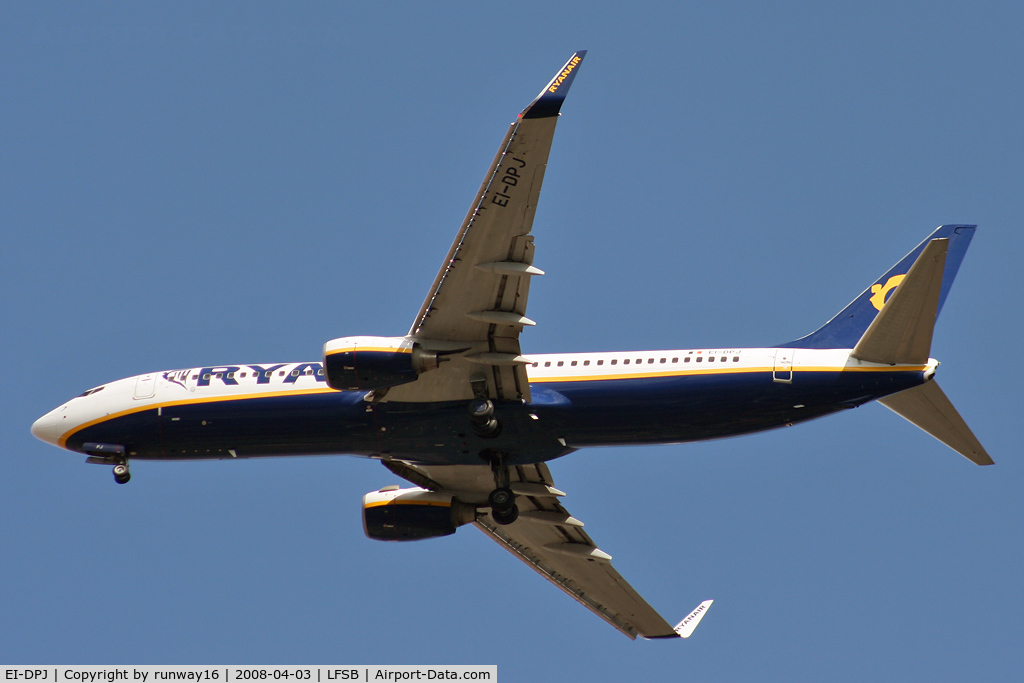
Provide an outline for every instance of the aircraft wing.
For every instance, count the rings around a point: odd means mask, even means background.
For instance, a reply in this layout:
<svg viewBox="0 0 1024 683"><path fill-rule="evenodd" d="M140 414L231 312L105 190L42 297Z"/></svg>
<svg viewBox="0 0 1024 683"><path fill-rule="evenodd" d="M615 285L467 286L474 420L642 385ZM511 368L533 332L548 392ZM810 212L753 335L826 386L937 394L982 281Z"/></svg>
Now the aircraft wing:
<svg viewBox="0 0 1024 683"><path fill-rule="evenodd" d="M525 314L531 276L543 273L533 266L534 244L530 234L560 107L586 51L578 51L571 58L511 125L407 336L426 348L449 353L448 362L409 385L392 389L386 400L430 401L472 398L469 376L483 371L491 398L529 401L529 388L518 338L523 327L535 324Z"/></svg>
<svg viewBox="0 0 1024 683"><path fill-rule="evenodd" d="M583 523L571 516L557 500L565 494L554 488L548 466L540 464L510 467L510 486L516 494L520 514L518 520L508 525L497 525L488 512L477 518L475 525L535 571L630 638L688 637L710 604L708 600L674 628L646 602L612 566L611 556L599 549L583 528ZM393 472L421 487L450 494L465 502L486 506L487 495L494 487L492 474L488 466L422 466L390 461L382 461Z"/></svg>

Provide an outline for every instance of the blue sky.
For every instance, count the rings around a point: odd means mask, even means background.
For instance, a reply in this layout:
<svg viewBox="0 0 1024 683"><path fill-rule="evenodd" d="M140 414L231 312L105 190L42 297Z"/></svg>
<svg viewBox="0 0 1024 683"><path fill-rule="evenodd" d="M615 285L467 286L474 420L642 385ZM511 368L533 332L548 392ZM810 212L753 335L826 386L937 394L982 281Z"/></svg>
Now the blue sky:
<svg viewBox="0 0 1024 683"><path fill-rule="evenodd" d="M503 680L725 680L1004 679L1020 674L1024 628L1019 368L1024 152L1024 10L1017 3L613 3L438 4L116 3L6 3L0 6L0 316L0 346L8 360L0 415L6 466L0 490L0 661L15 663L497 663ZM542 277L532 286L525 352L773 345L813 331L942 222L980 225L937 327L932 355L943 361L938 380L998 463L978 468L877 405L789 430L691 445L583 450L550 465L568 507L637 590L672 621L709 596L717 602L687 642L630 642L472 529L427 543L383 544L364 539L358 506L362 494L398 480L376 462L344 457L201 463L135 463L131 485L116 487L108 471L31 438L32 420L92 385L148 371L224 363L317 360L324 340L352 334L402 335L417 310L508 124L575 49L590 50L562 112L534 228Z"/></svg>

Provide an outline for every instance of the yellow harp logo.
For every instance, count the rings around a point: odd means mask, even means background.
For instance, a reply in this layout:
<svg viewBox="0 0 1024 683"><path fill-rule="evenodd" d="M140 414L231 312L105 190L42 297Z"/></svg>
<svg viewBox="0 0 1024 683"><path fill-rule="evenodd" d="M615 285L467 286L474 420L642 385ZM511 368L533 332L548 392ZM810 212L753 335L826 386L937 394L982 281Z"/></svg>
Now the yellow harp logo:
<svg viewBox="0 0 1024 683"><path fill-rule="evenodd" d="M881 311L886 301L886 298L890 291L898 286L905 277L905 274L901 274L890 277L884 285L880 284L875 284L870 287L872 294L870 298L871 303L877 310Z"/></svg>

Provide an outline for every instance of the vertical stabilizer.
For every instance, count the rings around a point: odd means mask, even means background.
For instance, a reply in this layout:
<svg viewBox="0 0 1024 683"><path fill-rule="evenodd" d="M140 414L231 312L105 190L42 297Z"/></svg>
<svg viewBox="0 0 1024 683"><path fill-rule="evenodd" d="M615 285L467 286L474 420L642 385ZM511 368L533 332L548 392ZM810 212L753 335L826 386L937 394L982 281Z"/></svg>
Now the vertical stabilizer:
<svg viewBox="0 0 1024 683"><path fill-rule="evenodd" d="M943 225L938 228L900 261L865 290L838 314L816 331L795 341L780 345L787 348L812 348L817 349L840 348L852 348L860 339L905 277L914 263L929 244L935 239L948 239L947 255L939 289L938 300L935 315L938 316L974 234L976 225Z"/></svg>
<svg viewBox="0 0 1024 683"><path fill-rule="evenodd" d="M930 241L904 277L895 292L877 315L859 340L851 353L852 357L869 362L894 364L926 364L929 358L949 240L943 238Z"/></svg>

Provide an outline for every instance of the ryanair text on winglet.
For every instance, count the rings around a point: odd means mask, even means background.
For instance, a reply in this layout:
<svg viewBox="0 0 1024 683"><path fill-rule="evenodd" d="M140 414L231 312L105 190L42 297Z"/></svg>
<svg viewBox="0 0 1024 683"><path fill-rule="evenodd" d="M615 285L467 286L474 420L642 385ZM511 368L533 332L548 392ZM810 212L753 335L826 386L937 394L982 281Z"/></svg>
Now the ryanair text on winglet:
<svg viewBox="0 0 1024 683"><path fill-rule="evenodd" d="M695 618L701 615L707 608L709 606L703 603L697 607L691 614L684 618L680 625L681 627L686 625Z"/></svg>
<svg viewBox="0 0 1024 683"><path fill-rule="evenodd" d="M560 85L565 81L582 59L578 56L574 56L563 70L554 79L548 88L548 92L555 93Z"/></svg>

